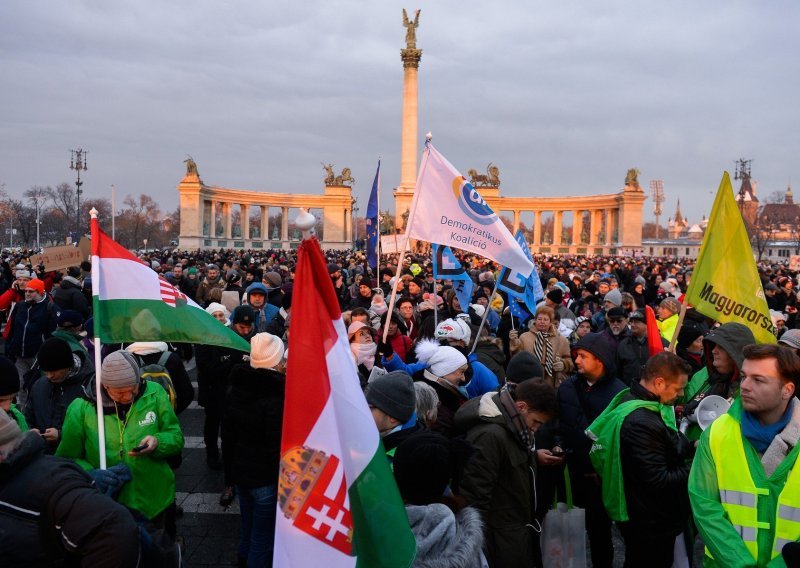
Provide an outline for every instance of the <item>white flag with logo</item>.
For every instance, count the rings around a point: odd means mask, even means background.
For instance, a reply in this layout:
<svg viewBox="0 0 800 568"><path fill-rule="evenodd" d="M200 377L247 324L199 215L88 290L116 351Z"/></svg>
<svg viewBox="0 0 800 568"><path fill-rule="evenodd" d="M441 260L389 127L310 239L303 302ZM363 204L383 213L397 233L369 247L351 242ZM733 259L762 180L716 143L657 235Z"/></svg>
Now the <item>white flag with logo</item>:
<svg viewBox="0 0 800 568"><path fill-rule="evenodd" d="M408 237L462 249L484 256L525 275L529 275L533 269L533 265L498 216L486 203L475 188L428 142L425 149L411 209L412 217L408 222Z"/></svg>

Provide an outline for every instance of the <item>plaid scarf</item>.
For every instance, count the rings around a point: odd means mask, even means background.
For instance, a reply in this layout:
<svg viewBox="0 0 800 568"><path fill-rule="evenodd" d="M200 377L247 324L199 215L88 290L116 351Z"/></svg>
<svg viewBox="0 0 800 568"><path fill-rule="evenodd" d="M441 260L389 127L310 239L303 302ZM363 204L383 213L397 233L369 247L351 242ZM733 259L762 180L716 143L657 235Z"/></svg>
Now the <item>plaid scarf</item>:
<svg viewBox="0 0 800 568"><path fill-rule="evenodd" d="M509 389L504 386L499 393L499 401L508 414L510 418L519 439L525 448L529 451L533 451L535 442L532 434L525 423L516 406Z"/></svg>

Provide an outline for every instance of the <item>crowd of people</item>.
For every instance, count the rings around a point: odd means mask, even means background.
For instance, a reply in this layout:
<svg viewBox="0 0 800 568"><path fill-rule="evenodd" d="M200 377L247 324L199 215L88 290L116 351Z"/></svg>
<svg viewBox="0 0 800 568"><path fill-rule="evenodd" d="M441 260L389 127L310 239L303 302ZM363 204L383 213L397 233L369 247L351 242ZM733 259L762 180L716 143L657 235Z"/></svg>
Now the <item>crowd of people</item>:
<svg viewBox="0 0 800 568"><path fill-rule="evenodd" d="M691 566L699 556L706 566L793 566L800 555L800 467L795 467L800 436L800 408L794 395L800 372L800 324L797 320L796 275L782 265L759 266L778 344L757 344L750 328L740 322L718 324L689 308L678 323L694 264L691 260L596 257L539 257L536 261L544 295L537 306L518 306L497 286L499 267L475 254L458 256L475 286L468 304L462 305L451 281L436 279L429 255L385 256L374 270L359 251L327 251L329 278L342 313L356 373L395 476L417 544L416 566L539 566L554 552L539 537L554 502L567 494L583 510L592 566L614 566L613 525L623 537L625 566ZM220 505L239 499L241 530L238 558L241 566L271 566L295 261L292 252L170 250L141 256L164 279L251 344L250 353L210 345L171 344L157 340L102 347L101 389L97 392L89 262L62 272L27 265L22 258L7 258L0 266L0 311L5 317L0 376L0 556L6 565L51 565L66 558L86 566L171 565L180 558L174 471L180 467L184 440L178 417L195 396L185 363L196 361L199 405L203 407L206 466L223 471ZM698 409L711 394L730 401L730 411L709 425L698 419ZM105 457L101 461L96 418L99 403L105 423Z"/></svg>

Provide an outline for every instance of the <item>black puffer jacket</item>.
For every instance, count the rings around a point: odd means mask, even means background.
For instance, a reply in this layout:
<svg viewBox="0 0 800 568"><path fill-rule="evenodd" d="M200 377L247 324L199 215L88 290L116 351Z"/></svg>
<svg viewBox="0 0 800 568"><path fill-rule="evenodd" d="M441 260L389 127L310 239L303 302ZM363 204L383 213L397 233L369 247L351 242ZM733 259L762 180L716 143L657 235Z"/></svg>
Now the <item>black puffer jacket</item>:
<svg viewBox="0 0 800 568"><path fill-rule="evenodd" d="M248 364L240 364L233 368L229 377L230 389L225 401L223 420L222 449L226 466L232 473L232 482L247 488L263 487L277 483L280 459L280 451L285 391L285 375L270 369L254 369Z"/></svg>
<svg viewBox="0 0 800 568"><path fill-rule="evenodd" d="M457 430L467 432L466 439L473 445L474 453L466 466L461 487L461 494L469 504L482 512L485 525L485 548L490 567L521 566L530 566L534 553L534 540L537 535L531 526L536 506L534 500L534 476L536 461L533 453L523 445L497 393L487 393L478 399L473 399L462 407L456 415Z"/></svg>
<svg viewBox="0 0 800 568"><path fill-rule="evenodd" d="M27 401L24 412L28 426L43 431L48 428L55 428L61 431L68 406L76 399L82 397L85 387L95 375L92 365L82 359L80 366L73 367L68 376L60 383L55 384L43 376L37 379L34 383ZM47 447L48 453L54 453L59 441ZM72 354L80 359L81 355Z"/></svg>
<svg viewBox="0 0 800 568"><path fill-rule="evenodd" d="M652 536L663 535L676 536L683 531L691 513L688 495L688 480L694 447L684 435L667 427L658 413L645 408L639 408L630 413L625 419L620 430L620 455L627 507L631 526L640 531ZM659 400L655 396L637 382L633 384L626 400Z"/></svg>
<svg viewBox="0 0 800 568"><path fill-rule="evenodd" d="M85 319L89 317L90 311L88 302L82 291L82 285L80 281L73 277L69 276L65 276L62 280L59 288L53 291L53 301L59 306L60 310L77 310Z"/></svg>
<svg viewBox="0 0 800 568"><path fill-rule="evenodd" d="M615 362L620 379L629 387L632 383L638 382L641 377L644 366L649 358L649 351L647 337L638 340L634 335L630 335L621 340L616 352Z"/></svg>
<svg viewBox="0 0 800 568"><path fill-rule="evenodd" d="M584 434L586 429L605 409L616 394L626 387L617 377L614 361L614 349L601 333L591 333L584 336L572 349L583 349L591 353L603 363L606 373L591 386L581 374L575 374L569 377L559 386L558 393L559 413L557 430L561 438L562 447L571 452L567 456L570 473L574 478L594 471L588 456L592 441Z"/></svg>
<svg viewBox="0 0 800 568"><path fill-rule="evenodd" d="M30 432L25 434L10 457L0 464L0 556L3 566L49 567L62 565L62 561L69 559L69 566L105 567L135 567L139 561L139 535L137 525L130 513L121 505L96 490L87 474L71 460L44 455L44 443L40 435Z"/></svg>

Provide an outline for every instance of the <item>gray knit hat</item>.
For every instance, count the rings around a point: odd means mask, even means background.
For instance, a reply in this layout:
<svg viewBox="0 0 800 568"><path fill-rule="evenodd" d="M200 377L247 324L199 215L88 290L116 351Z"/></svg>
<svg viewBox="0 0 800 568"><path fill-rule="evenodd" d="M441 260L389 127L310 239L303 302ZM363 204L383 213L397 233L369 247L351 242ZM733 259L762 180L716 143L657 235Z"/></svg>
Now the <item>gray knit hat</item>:
<svg viewBox="0 0 800 568"><path fill-rule="evenodd" d="M607 301L611 303L616 307L621 306L622 302L622 297L621 292L617 289L612 289L604 296L603 301Z"/></svg>
<svg viewBox="0 0 800 568"><path fill-rule="evenodd" d="M800 329L789 329L784 333L778 341L779 344L782 344L794 349L800 349Z"/></svg>
<svg viewBox="0 0 800 568"><path fill-rule="evenodd" d="M104 360L102 364L101 383L108 388L124 388L136 386L139 382L139 367L133 355L126 351L121 350L110 353Z"/></svg>
<svg viewBox="0 0 800 568"><path fill-rule="evenodd" d="M369 405L376 407L391 417L402 423L408 422L415 410L416 396L411 377L405 371L394 371L371 380L366 391L366 399Z"/></svg>
<svg viewBox="0 0 800 568"><path fill-rule="evenodd" d="M0 409L0 446L3 446L12 442L21 436L22 433L16 421L7 414L4 410Z"/></svg>

